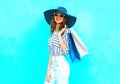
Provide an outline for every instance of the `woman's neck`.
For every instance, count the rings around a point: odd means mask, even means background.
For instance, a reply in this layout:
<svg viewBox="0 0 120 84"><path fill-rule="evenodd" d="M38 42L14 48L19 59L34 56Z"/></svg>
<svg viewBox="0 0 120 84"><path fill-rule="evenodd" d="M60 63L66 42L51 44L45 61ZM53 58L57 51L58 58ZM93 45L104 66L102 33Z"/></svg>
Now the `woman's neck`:
<svg viewBox="0 0 120 84"><path fill-rule="evenodd" d="M60 25L61 24L56 24L56 26L55 31L59 31Z"/></svg>

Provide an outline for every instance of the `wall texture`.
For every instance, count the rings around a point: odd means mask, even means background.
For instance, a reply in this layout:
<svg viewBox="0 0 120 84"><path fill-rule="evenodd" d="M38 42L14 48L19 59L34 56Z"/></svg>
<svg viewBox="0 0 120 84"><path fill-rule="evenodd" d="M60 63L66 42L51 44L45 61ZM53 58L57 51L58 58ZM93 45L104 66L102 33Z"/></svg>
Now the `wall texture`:
<svg viewBox="0 0 120 84"><path fill-rule="evenodd" d="M81 62L72 64L68 56L68 60L71 66L70 83L68 84L120 84L120 74L119 76L120 70L120 51L119 47L120 41L120 7L119 5L120 1L118 0L50 0L0 0L0 84L43 84L45 77L47 66L49 55L47 44L48 39L50 35L50 30L49 26L45 21L43 14L44 11L48 9L56 8L59 6L63 6L67 8L69 13L77 17L77 21L75 25L74 26L75 31L77 32L83 41L86 45L89 51L89 54L82 58Z"/></svg>

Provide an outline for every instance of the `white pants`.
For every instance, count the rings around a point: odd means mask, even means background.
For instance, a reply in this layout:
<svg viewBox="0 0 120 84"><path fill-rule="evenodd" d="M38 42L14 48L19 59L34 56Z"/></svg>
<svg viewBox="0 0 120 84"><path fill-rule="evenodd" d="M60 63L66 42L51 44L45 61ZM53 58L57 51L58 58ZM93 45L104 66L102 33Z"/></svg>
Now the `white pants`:
<svg viewBox="0 0 120 84"><path fill-rule="evenodd" d="M49 82L45 81L45 84L68 84L69 77L70 69L69 65L65 57L66 56L53 56L52 59L51 72L52 77L50 83L47 83Z"/></svg>

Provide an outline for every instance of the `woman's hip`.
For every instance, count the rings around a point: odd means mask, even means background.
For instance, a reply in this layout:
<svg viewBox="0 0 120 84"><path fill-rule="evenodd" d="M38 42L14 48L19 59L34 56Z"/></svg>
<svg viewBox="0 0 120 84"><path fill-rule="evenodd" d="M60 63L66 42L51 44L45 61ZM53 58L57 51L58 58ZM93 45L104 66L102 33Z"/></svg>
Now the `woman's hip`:
<svg viewBox="0 0 120 84"><path fill-rule="evenodd" d="M62 71L66 73L67 74L71 73L70 72L70 66L68 62L69 61L67 61L65 56L53 56L52 59L52 63L51 68L56 71Z"/></svg>

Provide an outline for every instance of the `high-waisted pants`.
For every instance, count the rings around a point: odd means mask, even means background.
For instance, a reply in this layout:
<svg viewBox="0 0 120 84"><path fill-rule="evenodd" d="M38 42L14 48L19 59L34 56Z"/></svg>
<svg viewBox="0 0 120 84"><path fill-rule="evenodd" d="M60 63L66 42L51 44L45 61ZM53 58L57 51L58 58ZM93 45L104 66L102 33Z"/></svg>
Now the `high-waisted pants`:
<svg viewBox="0 0 120 84"><path fill-rule="evenodd" d="M51 78L50 83L47 83L49 82L45 81L45 84L68 84L69 79L70 69L69 64L66 59L65 56L52 56L52 62L50 70L51 70Z"/></svg>

